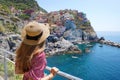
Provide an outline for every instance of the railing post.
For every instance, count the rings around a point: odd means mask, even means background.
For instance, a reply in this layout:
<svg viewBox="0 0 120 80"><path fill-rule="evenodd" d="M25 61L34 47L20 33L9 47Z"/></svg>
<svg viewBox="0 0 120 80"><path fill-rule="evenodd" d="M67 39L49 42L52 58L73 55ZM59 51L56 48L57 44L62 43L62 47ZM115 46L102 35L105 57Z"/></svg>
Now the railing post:
<svg viewBox="0 0 120 80"><path fill-rule="evenodd" d="M7 80L7 64L6 55L6 51L4 54L4 80Z"/></svg>

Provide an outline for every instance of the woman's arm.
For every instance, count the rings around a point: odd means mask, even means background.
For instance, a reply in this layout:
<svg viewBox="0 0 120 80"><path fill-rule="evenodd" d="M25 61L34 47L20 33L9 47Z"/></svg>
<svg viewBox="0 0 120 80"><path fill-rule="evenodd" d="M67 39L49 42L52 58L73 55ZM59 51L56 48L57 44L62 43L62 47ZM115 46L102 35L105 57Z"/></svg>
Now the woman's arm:
<svg viewBox="0 0 120 80"><path fill-rule="evenodd" d="M49 75L48 76L44 76L44 70L46 66L46 59L44 54L39 55L41 56L36 57L36 59L34 59L32 63L33 63L32 66L31 70L30 70L24 74L26 75L24 76L32 78L34 80L49 80L53 78L56 74L58 71L59 70L55 67L52 68Z"/></svg>

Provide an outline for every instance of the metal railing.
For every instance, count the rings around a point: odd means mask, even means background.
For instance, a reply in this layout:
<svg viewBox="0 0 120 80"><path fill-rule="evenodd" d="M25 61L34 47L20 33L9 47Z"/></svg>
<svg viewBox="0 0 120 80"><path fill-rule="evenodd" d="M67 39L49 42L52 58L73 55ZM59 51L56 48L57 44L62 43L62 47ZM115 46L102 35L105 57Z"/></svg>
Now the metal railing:
<svg viewBox="0 0 120 80"><path fill-rule="evenodd" d="M4 51L2 52L4 52L4 56L0 55L0 57L4 58L4 74L5 72L4 80L8 80L7 71L7 60L13 63L14 64L16 63L12 61L8 58L7 58L6 54L9 54L14 56L16 55L4 49L1 49L0 47L0 52ZM57 75L61 76L69 80L83 80L83 79L76 77L67 73L63 72L59 70L57 73ZM45 69L49 71L51 70L51 67L48 66L47 65Z"/></svg>

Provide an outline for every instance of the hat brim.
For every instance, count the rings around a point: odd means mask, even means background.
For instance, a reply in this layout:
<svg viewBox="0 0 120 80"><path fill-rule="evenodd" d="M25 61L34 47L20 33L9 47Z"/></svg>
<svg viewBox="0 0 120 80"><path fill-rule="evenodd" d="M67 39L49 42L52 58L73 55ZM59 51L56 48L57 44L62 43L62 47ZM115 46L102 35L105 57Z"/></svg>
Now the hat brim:
<svg viewBox="0 0 120 80"><path fill-rule="evenodd" d="M49 26L45 26L43 23L44 27L43 25L41 28L43 31L43 33L41 37L37 40L30 40L26 38L26 34L25 27L22 31L22 32L21 36L24 43L30 45L37 45L41 43L46 40L46 38L50 35Z"/></svg>

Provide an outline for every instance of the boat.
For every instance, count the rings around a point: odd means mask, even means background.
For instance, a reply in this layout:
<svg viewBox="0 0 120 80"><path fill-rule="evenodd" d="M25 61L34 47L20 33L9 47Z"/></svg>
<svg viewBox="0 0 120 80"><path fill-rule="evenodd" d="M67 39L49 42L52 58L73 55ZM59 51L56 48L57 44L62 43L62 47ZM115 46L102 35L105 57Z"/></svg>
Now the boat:
<svg viewBox="0 0 120 80"><path fill-rule="evenodd" d="M99 47L103 47L103 45L99 45Z"/></svg>
<svg viewBox="0 0 120 80"><path fill-rule="evenodd" d="M87 47L92 47L94 45L87 44Z"/></svg>

